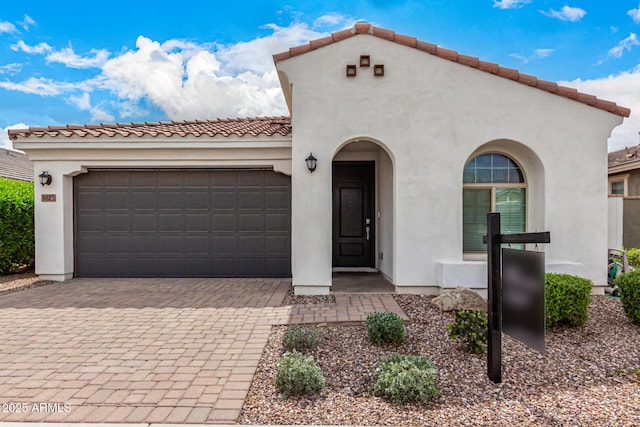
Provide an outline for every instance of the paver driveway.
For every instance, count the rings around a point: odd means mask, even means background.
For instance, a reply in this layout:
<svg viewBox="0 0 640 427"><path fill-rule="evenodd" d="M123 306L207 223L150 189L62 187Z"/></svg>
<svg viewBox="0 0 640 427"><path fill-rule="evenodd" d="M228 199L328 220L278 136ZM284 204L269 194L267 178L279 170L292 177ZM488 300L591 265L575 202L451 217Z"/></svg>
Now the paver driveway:
<svg viewBox="0 0 640 427"><path fill-rule="evenodd" d="M289 280L267 279L76 279L0 296L0 421L194 423L236 423L273 324L316 323L363 321L372 311L393 311L408 319L390 294L338 294L333 302L303 305L280 306L291 284Z"/></svg>
<svg viewBox="0 0 640 427"><path fill-rule="evenodd" d="M235 423L273 323L287 323L292 307L279 307L290 284L289 280L254 279L75 279L67 282L27 290L0 297L0 421L132 422L197 423Z"/></svg>

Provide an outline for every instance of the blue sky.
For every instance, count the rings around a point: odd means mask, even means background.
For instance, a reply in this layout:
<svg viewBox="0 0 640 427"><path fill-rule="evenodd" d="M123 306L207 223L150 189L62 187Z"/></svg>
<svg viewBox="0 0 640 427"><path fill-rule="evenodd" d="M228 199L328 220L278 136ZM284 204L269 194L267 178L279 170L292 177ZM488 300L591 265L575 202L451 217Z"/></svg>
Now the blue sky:
<svg viewBox="0 0 640 427"><path fill-rule="evenodd" d="M441 0L419 1L384 0L283 2L279 1L125 1L91 2L30 0L7 2L0 6L0 145L11 147L5 129L15 127L94 123L198 119L288 114L270 55L348 27L360 19L429 42L590 93L633 109L632 117L615 130L609 142L610 150L637 144L640 121L640 1L570 0Z"/></svg>

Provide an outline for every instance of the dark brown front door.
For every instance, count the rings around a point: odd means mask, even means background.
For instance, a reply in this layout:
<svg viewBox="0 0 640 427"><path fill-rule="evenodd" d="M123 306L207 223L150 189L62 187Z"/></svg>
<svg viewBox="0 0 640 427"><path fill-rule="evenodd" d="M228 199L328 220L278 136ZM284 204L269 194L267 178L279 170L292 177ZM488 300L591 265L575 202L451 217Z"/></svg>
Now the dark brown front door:
<svg viewBox="0 0 640 427"><path fill-rule="evenodd" d="M333 267L375 267L374 258L374 239L375 233L374 226L375 222L374 211L375 162L340 162L333 162Z"/></svg>

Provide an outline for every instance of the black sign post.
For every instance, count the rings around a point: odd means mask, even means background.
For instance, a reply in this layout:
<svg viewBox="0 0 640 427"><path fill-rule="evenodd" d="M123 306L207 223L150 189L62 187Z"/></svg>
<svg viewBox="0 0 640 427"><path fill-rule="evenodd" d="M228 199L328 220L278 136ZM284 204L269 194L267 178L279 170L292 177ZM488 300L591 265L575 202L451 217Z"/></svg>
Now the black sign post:
<svg viewBox="0 0 640 427"><path fill-rule="evenodd" d="M550 243L550 232L530 233L500 234L500 213L488 213L487 218L487 236L483 239L487 246L488 294L488 339L487 372L490 379L495 383L502 383L502 377L501 367L502 361L501 353L502 315L502 277L501 270L502 266L501 251L501 244Z"/></svg>

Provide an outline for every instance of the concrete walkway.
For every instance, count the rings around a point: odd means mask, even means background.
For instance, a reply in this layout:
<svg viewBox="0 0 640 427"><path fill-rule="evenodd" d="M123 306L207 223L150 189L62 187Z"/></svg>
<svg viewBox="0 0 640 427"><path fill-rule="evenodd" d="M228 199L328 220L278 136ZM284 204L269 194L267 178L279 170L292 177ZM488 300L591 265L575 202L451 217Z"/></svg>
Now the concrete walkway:
<svg viewBox="0 0 640 427"><path fill-rule="evenodd" d="M337 294L335 303L288 306L280 306L291 283L287 280L271 279L75 279L68 281L0 296L0 405L0 422L171 423L198 423L233 424L239 415L265 345L272 325L296 323L326 323L363 320L372 311L393 311L407 318L390 294Z"/></svg>

